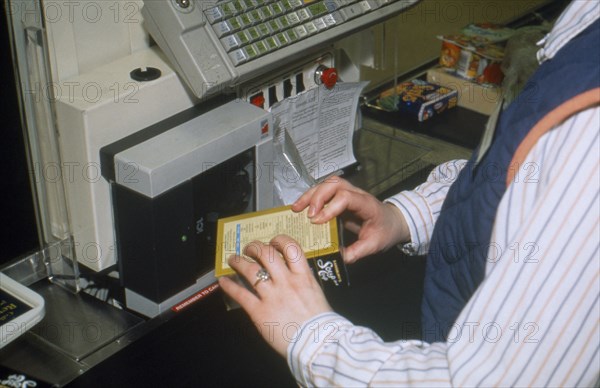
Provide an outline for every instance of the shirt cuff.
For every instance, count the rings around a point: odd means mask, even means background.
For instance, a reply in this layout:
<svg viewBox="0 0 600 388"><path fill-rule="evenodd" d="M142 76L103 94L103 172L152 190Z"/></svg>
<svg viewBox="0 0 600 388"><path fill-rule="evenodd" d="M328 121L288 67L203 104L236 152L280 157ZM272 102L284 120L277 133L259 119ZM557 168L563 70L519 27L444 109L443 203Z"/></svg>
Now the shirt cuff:
<svg viewBox="0 0 600 388"><path fill-rule="evenodd" d="M331 312L327 312L318 315L303 323L297 336L288 346L287 353L288 366L298 382L301 386L311 386L311 363L318 355L321 350L329 344L337 342L337 335L343 328L352 326L352 323L337 313Z"/></svg>
<svg viewBox="0 0 600 388"><path fill-rule="evenodd" d="M428 250L430 239L434 224L429 205L422 195L414 191L403 191L385 200L385 202L391 203L401 211L407 223L410 233L411 241L407 243L398 245L404 254L413 256L418 255L426 255Z"/></svg>

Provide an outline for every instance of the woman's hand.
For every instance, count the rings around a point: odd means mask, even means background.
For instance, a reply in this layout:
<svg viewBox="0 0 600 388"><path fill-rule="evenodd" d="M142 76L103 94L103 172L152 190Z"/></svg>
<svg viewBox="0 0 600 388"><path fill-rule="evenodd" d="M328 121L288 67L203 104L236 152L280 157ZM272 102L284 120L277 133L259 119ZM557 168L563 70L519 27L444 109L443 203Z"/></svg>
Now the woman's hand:
<svg viewBox="0 0 600 388"><path fill-rule="evenodd" d="M272 239L270 244L255 242L248 244L243 253L257 261L255 262L241 256L232 256L229 260L229 265L252 286L252 291L228 277L219 278L219 283L223 290L244 308L267 342L280 354L285 357L288 345L296 336L303 322L323 312L332 311L321 288L310 269L303 251L296 241L283 234ZM258 278L262 267L267 271L269 279L264 281Z"/></svg>
<svg viewBox="0 0 600 388"><path fill-rule="evenodd" d="M317 224L324 223L348 211L352 217L345 220L344 227L358 235L358 240L343 250L344 262L351 263L361 258L387 249L399 243L409 241L410 237L408 226L400 210L391 204L383 203L370 194L354 186L342 178L332 177L307 191L292 205L292 209L297 212L302 211L308 206L308 216L312 222Z"/></svg>

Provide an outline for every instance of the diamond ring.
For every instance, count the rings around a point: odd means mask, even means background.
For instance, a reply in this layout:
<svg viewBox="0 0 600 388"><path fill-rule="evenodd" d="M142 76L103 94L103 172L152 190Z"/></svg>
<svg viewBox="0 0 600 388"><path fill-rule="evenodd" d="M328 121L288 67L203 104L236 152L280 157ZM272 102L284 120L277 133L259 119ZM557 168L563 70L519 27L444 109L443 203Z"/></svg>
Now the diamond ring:
<svg viewBox="0 0 600 388"><path fill-rule="evenodd" d="M256 279L257 279L254 284L253 287L255 287L261 282L270 280L271 276L270 275L264 268L260 268L257 272L256 275Z"/></svg>

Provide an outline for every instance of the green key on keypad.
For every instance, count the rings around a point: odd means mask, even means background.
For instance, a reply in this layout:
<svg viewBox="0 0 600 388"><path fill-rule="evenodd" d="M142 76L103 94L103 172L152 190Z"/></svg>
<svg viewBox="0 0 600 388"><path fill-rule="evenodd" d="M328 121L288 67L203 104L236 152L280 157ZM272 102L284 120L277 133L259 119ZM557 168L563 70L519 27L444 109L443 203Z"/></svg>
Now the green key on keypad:
<svg viewBox="0 0 600 388"><path fill-rule="evenodd" d="M292 42L298 40L299 38L295 31L292 29L285 31Z"/></svg>
<svg viewBox="0 0 600 388"><path fill-rule="evenodd" d="M255 45L258 51L261 55L267 52L269 50L263 41L258 41L260 42L256 42Z"/></svg>
<svg viewBox="0 0 600 388"><path fill-rule="evenodd" d="M271 8L276 15L279 14L283 13L284 11L280 4L279 3L275 3L271 5Z"/></svg>
<svg viewBox="0 0 600 388"><path fill-rule="evenodd" d="M247 14L243 14L239 16L241 23L241 24L245 26L248 26L252 24L252 21L249 15Z"/></svg>
<svg viewBox="0 0 600 388"><path fill-rule="evenodd" d="M249 59L251 59L257 56L258 54L253 45L250 45L245 47L245 50L248 55Z"/></svg>
<svg viewBox="0 0 600 388"><path fill-rule="evenodd" d="M236 35L243 46L249 43L250 41L245 31L241 31Z"/></svg>
<svg viewBox="0 0 600 388"><path fill-rule="evenodd" d="M273 15L273 14L270 7L266 6L261 8L260 9L260 10L264 17L267 18L267 19L272 17Z"/></svg>
<svg viewBox="0 0 600 388"><path fill-rule="evenodd" d="M276 35L276 37L281 45L285 45L290 42L289 41L286 35L282 33L280 33Z"/></svg>
<svg viewBox="0 0 600 388"><path fill-rule="evenodd" d="M286 11L291 11L293 8L293 6L290 0L282 0L281 3Z"/></svg>
<svg viewBox="0 0 600 388"><path fill-rule="evenodd" d="M250 16L257 22L262 20L263 18L262 14L257 10L254 10L250 12Z"/></svg>
<svg viewBox="0 0 600 388"><path fill-rule="evenodd" d="M269 37L265 39L265 41L268 47L272 50L277 49L279 45L278 44L274 37Z"/></svg>
<svg viewBox="0 0 600 388"><path fill-rule="evenodd" d="M228 19L228 20L231 26L234 31L241 29L241 25L238 19L236 18L235 18Z"/></svg>
<svg viewBox="0 0 600 388"><path fill-rule="evenodd" d="M266 23L262 23L256 27L261 35L264 36L270 35L271 31Z"/></svg>
<svg viewBox="0 0 600 388"><path fill-rule="evenodd" d="M246 30L247 33L253 41L259 39L260 37L260 35L257 29L253 27L250 28Z"/></svg>
<svg viewBox="0 0 600 388"><path fill-rule="evenodd" d="M287 16L283 16L277 19L283 28L286 28L290 27L290 24L288 20Z"/></svg>
<svg viewBox="0 0 600 388"><path fill-rule="evenodd" d="M270 27L274 32L278 31L282 28L280 24L278 23L276 19L275 19L268 22Z"/></svg>
<svg viewBox="0 0 600 388"><path fill-rule="evenodd" d="M239 0L234 0L231 4L233 5L234 9L238 12L242 12L244 10L244 6L242 4Z"/></svg>
<svg viewBox="0 0 600 388"><path fill-rule="evenodd" d="M225 16L228 17L229 17L235 14L236 12L234 5L230 2L231 3L227 3L223 4L222 8Z"/></svg>
<svg viewBox="0 0 600 388"><path fill-rule="evenodd" d="M314 17L319 16L323 14L327 13L327 8L323 2L319 2L310 5L306 8L308 8Z"/></svg>

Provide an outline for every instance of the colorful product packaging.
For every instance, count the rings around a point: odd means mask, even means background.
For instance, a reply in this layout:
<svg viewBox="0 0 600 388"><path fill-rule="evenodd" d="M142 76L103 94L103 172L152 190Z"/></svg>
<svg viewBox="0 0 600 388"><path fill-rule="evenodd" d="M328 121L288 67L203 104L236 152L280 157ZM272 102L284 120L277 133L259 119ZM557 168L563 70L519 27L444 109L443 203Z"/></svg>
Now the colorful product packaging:
<svg viewBox="0 0 600 388"><path fill-rule="evenodd" d="M482 84L489 84L500 85L504 76L501 69L501 65L504 55L503 43L513 34L514 30L490 23L470 24L458 34L439 36L442 41L441 53L439 62L441 66L454 71L460 77Z"/></svg>
<svg viewBox="0 0 600 388"><path fill-rule="evenodd" d="M419 121L424 121L443 112L456 106L458 98L458 94L456 90L419 79L414 79L409 81L401 83L394 87L382 92L377 100L377 105L384 110L402 112L414 117Z"/></svg>
<svg viewBox="0 0 600 388"><path fill-rule="evenodd" d="M463 78L458 76L451 70L441 67L435 67L428 70L426 78L428 82L448 87L458 91L458 106L475 111L482 114L489 115L495 110L497 104L501 102L502 90L500 86L494 85L488 83L484 84L480 84Z"/></svg>

